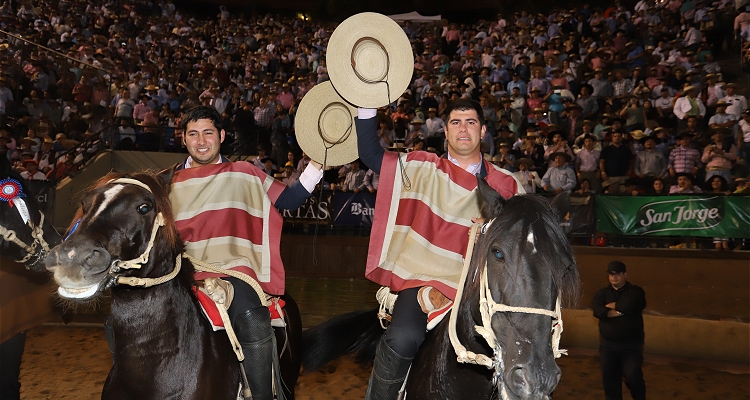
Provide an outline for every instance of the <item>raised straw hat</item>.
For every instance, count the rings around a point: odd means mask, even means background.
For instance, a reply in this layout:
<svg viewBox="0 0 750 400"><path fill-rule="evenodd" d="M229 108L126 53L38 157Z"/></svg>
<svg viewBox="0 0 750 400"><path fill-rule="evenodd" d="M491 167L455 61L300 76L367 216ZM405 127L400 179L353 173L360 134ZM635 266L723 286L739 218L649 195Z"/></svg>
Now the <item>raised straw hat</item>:
<svg viewBox="0 0 750 400"><path fill-rule="evenodd" d="M354 118L357 114L357 110L343 99L334 89L330 81L315 85L303 98L298 108L295 121L297 141L302 150L314 160L322 164L337 166L347 164L358 158L357 141Z"/></svg>
<svg viewBox="0 0 750 400"><path fill-rule="evenodd" d="M332 34L328 45L326 59L330 79L337 92L347 101L360 107L371 108L378 108L389 104L398 98L407 88L412 78L414 67L413 55L410 43L402 28L393 20L383 14L364 12L350 17L341 23Z"/></svg>

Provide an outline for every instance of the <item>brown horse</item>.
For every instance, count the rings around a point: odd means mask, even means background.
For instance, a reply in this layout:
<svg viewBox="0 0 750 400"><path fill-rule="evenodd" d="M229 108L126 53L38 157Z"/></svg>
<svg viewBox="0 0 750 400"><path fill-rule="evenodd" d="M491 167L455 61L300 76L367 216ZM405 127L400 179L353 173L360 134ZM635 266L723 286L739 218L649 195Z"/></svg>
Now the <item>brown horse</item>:
<svg viewBox="0 0 750 400"><path fill-rule="evenodd" d="M114 336L113 366L105 383L102 399L237 399L240 386L240 366L225 333L212 331L208 320L203 316L194 293L194 266L182 256L183 245L175 228L168 193L173 171L168 170L158 175L142 173L129 175L111 174L103 178L83 197L77 225L64 243L54 249L47 260L47 268L53 272L60 296L71 301L88 301L111 286L111 308ZM289 399L294 399L294 389L299 372L299 346L301 323L297 306L290 296L284 295L287 329L276 328L284 395ZM120 269L124 264L133 269Z"/></svg>

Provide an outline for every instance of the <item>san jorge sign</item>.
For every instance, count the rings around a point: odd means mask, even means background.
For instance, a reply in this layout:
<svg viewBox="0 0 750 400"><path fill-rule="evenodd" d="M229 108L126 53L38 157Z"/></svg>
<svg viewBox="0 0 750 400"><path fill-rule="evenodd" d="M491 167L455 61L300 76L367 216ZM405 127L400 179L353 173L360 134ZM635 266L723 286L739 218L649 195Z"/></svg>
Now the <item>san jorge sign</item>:
<svg viewBox="0 0 750 400"><path fill-rule="evenodd" d="M626 235L683 236L712 237L728 237L739 238L750 237L750 198L730 196L644 196L628 197L622 196L598 196L597 201L597 230L601 232Z"/></svg>

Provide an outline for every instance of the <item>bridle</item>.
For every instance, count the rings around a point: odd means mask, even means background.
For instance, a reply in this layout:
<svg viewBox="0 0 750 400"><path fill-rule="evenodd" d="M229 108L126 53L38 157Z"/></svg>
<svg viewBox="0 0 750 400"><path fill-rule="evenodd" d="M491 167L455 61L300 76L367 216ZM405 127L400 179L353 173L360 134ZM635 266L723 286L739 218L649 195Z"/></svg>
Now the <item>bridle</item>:
<svg viewBox="0 0 750 400"><path fill-rule="evenodd" d="M22 259L16 261L25 265L27 269L41 260L45 258L50 250L48 243L44 239L44 233L42 228L45 218L44 213L40 210L40 220L38 224L34 223L25 202L20 198L25 196L22 191L20 182L10 178L3 181L11 191L6 195L0 196L2 200L8 202L9 206L16 209L24 221L31 229L30 234L33 240L29 245L20 239L15 230L6 228L5 226L0 225L0 234L4 240L15 244L21 248L26 254ZM3 193L7 187L3 186Z"/></svg>
<svg viewBox="0 0 750 400"><path fill-rule="evenodd" d="M470 262L471 262L474 244L476 240L479 224L474 224L469 231L469 244L458 288L451 311L449 323L449 338L456 354L458 362L481 365L494 371L492 379L492 384L500 387L501 396L503 400L509 399L502 374L504 369L503 350L491 326L491 321L493 314L501 312L511 312L543 315L552 317L552 346L554 357L559 358L568 351L558 347L563 329L560 295L558 294L554 311L540 308L516 307L494 302L487 277L487 262L480 272L480 292L479 307L483 325L474 326L475 331L481 335L493 351L492 357L482 354L477 354L466 349L460 341L456 331L457 317ZM484 235L495 219L493 218L481 227L481 234Z"/></svg>
<svg viewBox="0 0 750 400"><path fill-rule="evenodd" d="M111 278L106 287L122 284L133 286L146 288L164 283L176 277L180 270L182 258L180 254L177 255L174 269L169 273L163 276L156 278L126 277L119 273L124 269L139 269L149 261L149 256L154 244L157 233L160 227L166 225L163 215L160 211L156 216L153 223L150 238L146 248L142 254L135 258L130 260L122 260L116 259L111 262L108 273ZM151 188L147 185L137 180L129 178L121 178L108 181L107 184L112 183L130 184L138 186L153 194Z"/></svg>
<svg viewBox="0 0 750 400"><path fill-rule="evenodd" d="M46 258L47 254L51 249L43 236L43 231L41 227L44 222L44 213L40 210L40 220L39 224L34 224L30 218L27 224L31 229L30 233L33 239L32 243L28 244L19 239L15 231L0 225L0 233L5 241L14 243L27 253L21 260L14 260L25 265L27 269L32 265L36 264L40 260ZM18 199L17 202L22 200Z"/></svg>

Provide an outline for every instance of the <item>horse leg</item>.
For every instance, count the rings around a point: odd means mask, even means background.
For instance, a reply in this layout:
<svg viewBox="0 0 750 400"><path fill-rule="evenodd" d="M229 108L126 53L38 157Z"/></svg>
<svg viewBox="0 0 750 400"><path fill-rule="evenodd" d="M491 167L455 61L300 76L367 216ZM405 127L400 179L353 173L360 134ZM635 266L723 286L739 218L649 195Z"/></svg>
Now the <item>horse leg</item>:
<svg viewBox="0 0 750 400"><path fill-rule="evenodd" d="M283 390L287 400L294 400L294 392L297 380L299 376L301 361L301 346L302 326L300 312L296 302L288 293L281 297L285 303L284 309L286 328L276 328L277 347L279 352L279 358Z"/></svg>

